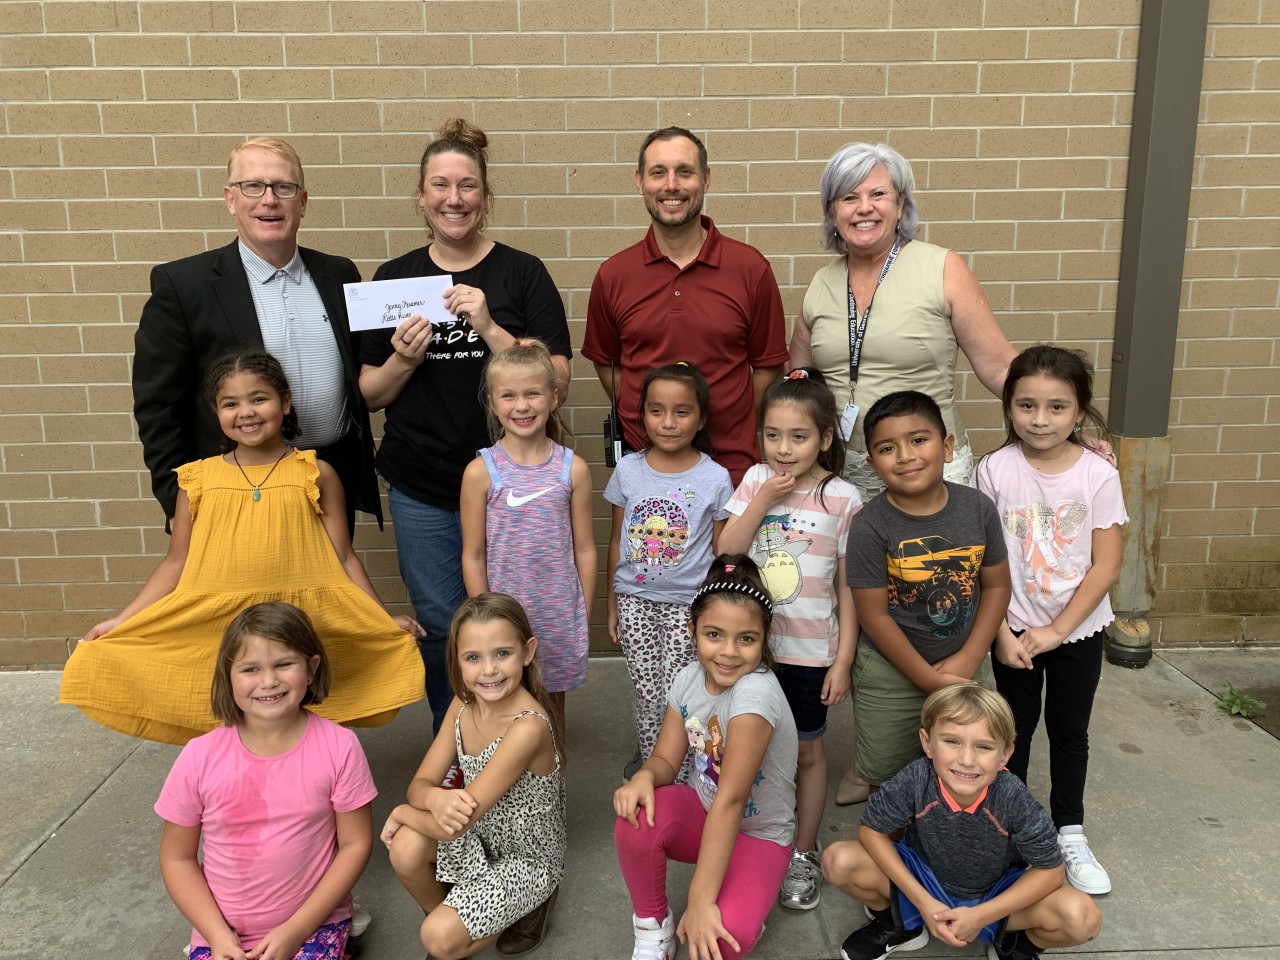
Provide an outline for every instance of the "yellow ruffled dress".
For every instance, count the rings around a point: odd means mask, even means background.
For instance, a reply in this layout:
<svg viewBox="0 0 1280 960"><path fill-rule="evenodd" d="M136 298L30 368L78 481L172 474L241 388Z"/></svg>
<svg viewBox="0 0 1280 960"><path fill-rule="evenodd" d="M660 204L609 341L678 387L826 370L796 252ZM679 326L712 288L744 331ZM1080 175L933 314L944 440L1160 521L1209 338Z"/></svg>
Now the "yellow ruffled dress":
<svg viewBox="0 0 1280 960"><path fill-rule="evenodd" d="M210 688L216 653L226 626L244 608L263 601L288 601L308 613L326 649L333 672L330 693L313 711L338 723L371 727L391 721L398 709L424 695L424 668L415 640L395 624L385 611L347 577L320 519L318 468L314 451L293 451L263 483L259 500L238 468L217 456L178 468L179 486L188 493L193 524L188 555L176 590L92 642L78 644L63 672L59 701L78 706L87 717L112 729L150 740L181 744L218 726L210 707ZM249 478L263 479L270 467L248 467Z"/></svg>

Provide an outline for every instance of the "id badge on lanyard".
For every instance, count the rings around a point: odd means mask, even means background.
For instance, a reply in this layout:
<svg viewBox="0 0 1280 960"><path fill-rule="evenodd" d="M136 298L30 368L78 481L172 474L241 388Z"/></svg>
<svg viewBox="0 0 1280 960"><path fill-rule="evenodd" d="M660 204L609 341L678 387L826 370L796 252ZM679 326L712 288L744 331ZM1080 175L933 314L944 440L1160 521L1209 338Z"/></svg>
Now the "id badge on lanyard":
<svg viewBox="0 0 1280 960"><path fill-rule="evenodd" d="M863 313L859 318L856 300L851 285L848 281L848 264L846 259L846 268L850 349L850 401L845 406L840 418L839 428L842 439L848 442L853 434L859 410L858 406L852 402L853 394L856 386L865 334L874 301L874 292ZM901 249L901 241L895 240L881 271L877 284L877 289L884 280Z"/></svg>

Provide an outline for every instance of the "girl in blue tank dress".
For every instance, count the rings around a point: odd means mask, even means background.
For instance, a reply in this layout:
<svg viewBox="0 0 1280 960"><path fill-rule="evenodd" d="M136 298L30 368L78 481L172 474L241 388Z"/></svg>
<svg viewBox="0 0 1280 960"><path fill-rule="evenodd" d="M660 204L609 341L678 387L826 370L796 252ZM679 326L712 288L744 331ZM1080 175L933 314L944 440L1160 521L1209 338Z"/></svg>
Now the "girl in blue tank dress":
<svg viewBox="0 0 1280 960"><path fill-rule="evenodd" d="M558 406L555 369L545 344L525 337L490 359L481 381L481 398L486 406L494 445L481 451L464 472L460 501L464 585L470 597L489 591L504 592L519 601L528 614L538 645L538 660L557 732L564 734L564 693L582 686L586 680L589 602L595 587L596 553L592 524L592 486L588 465L561 444L570 435Z"/></svg>

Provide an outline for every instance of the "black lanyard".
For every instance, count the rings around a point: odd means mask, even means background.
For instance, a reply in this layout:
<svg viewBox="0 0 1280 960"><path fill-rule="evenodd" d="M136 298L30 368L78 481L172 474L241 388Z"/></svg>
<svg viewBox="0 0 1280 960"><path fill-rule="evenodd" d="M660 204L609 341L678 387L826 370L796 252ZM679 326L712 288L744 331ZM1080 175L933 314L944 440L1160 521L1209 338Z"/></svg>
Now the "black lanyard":
<svg viewBox="0 0 1280 960"><path fill-rule="evenodd" d="M874 301L875 291L859 321L857 305L849 278L848 262L846 258L846 286L848 293L848 308L850 351L850 385L856 384L865 334ZM881 271L876 288L882 283L899 253L901 248L900 240L895 240Z"/></svg>

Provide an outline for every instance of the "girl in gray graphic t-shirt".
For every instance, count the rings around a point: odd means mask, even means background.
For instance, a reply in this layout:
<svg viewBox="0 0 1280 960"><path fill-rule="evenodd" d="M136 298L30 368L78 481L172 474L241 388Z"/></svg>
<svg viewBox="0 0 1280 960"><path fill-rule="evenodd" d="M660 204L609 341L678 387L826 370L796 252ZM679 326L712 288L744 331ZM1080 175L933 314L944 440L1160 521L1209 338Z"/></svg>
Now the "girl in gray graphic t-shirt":
<svg viewBox="0 0 1280 960"><path fill-rule="evenodd" d="M665 717L654 751L632 780L614 794L615 842L623 875L633 903L636 956L672 956L677 932L690 944L691 954L710 956L713 945L726 960L748 954L760 937L765 917L777 897L790 858L794 824L797 735L791 712L771 668L767 639L773 607L755 564L746 555L719 556L693 599L689 620L698 659L679 672L669 694ZM669 912L665 887L666 859L696 864L685 912L677 925ZM691 786L672 782L692 748L696 773Z"/></svg>

